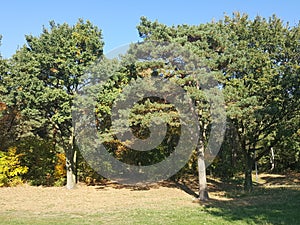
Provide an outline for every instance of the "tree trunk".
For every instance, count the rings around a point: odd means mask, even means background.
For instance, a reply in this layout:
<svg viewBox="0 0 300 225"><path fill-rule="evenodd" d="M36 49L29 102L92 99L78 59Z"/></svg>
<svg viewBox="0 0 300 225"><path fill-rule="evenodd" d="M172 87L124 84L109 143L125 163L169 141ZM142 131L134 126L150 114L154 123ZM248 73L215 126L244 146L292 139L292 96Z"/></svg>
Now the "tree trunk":
<svg viewBox="0 0 300 225"><path fill-rule="evenodd" d="M72 130L72 134L70 138L69 149L67 149L66 156L66 165L67 181L66 188L69 189L73 189L75 186L77 181L76 172L76 165L77 153L75 147L75 138Z"/></svg>
<svg viewBox="0 0 300 225"><path fill-rule="evenodd" d="M244 190L250 192L251 192L253 187L252 176L252 171L253 161L251 157L252 156L248 154L250 153L246 153L246 162L245 171L245 175Z"/></svg>
<svg viewBox="0 0 300 225"><path fill-rule="evenodd" d="M208 200L209 198L207 188L206 171L204 155L204 147L202 143L199 147L198 145L197 151L198 159L197 158L198 163L198 167L199 185L199 200L204 201Z"/></svg>
<svg viewBox="0 0 300 225"><path fill-rule="evenodd" d="M75 186L76 182L76 178L75 174L72 160L70 158L66 157L66 161L67 177L67 181L66 188L69 189L73 189Z"/></svg>
<svg viewBox="0 0 300 225"><path fill-rule="evenodd" d="M271 171L270 169L271 173L274 169L275 167L275 156L274 151L272 146L271 148L271 155L270 159L271 165Z"/></svg>

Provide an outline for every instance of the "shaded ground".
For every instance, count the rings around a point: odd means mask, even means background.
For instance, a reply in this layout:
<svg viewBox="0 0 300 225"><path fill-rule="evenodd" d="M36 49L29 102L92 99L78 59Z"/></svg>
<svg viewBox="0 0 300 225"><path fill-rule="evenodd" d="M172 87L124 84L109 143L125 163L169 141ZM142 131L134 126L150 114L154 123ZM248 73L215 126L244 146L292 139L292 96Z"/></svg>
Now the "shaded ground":
<svg viewBox="0 0 300 225"><path fill-rule="evenodd" d="M192 202L197 190L197 181L193 178L177 183L165 182L158 185L146 186L137 188L110 183L105 185L91 186L80 184L73 190L67 190L63 187L33 187L26 185L10 188L0 188L0 224L300 224L300 178L299 174L279 175L261 174L252 194L244 193L239 182L224 183L215 179L209 179L210 201L197 204Z"/></svg>

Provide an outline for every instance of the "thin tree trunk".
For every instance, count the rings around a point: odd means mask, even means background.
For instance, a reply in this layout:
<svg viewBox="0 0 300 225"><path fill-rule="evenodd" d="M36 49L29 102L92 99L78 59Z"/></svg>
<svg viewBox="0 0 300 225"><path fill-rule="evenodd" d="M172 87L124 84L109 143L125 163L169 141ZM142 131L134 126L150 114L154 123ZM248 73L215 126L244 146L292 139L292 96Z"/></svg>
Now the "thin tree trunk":
<svg viewBox="0 0 300 225"><path fill-rule="evenodd" d="M197 158L198 164L198 168L199 186L199 200L204 201L208 200L209 198L207 188L206 171L204 155L204 147L202 143L201 145L197 147L197 151L198 159Z"/></svg>
<svg viewBox="0 0 300 225"><path fill-rule="evenodd" d="M246 153L246 160L245 173L245 177L244 190L250 192L251 192L253 187L252 174L252 170L253 162L251 157L252 156L248 154L250 153Z"/></svg>
<svg viewBox="0 0 300 225"><path fill-rule="evenodd" d="M199 138L196 151L197 151L197 157L198 169L199 189L199 200L201 201L205 201L209 199L209 197L207 189L206 170L204 154L204 145L203 140L205 140L205 135L206 125L203 123L201 127L201 121L199 121L200 123L200 127L204 128L200 134L200 138ZM198 80L197 83L197 89L200 89L200 84ZM199 104L199 101L196 101L196 108ZM200 113L202 113L202 110L200 110Z"/></svg>
<svg viewBox="0 0 300 225"><path fill-rule="evenodd" d="M275 156L273 147L271 147L271 156L270 160L271 164L271 171L273 171L275 167Z"/></svg>
<svg viewBox="0 0 300 225"><path fill-rule="evenodd" d="M253 160L256 162L254 162L255 166L255 172L256 178L256 182L258 182L258 165L257 160ZM254 153L254 159L256 159L256 150Z"/></svg>
<svg viewBox="0 0 300 225"><path fill-rule="evenodd" d="M242 131L243 132L239 133L239 139L241 143L241 147L243 152L244 152L245 162L245 171L244 190L250 192L251 192L253 187L252 176L252 172L253 160L252 158L250 149L247 150L246 145L245 135L244 132L245 129L242 123Z"/></svg>
<svg viewBox="0 0 300 225"><path fill-rule="evenodd" d="M72 133L70 138L69 149L67 149L66 158L66 163L67 181L66 188L68 189L72 189L75 187L76 183L76 163L77 153L75 147L75 138L72 129Z"/></svg>

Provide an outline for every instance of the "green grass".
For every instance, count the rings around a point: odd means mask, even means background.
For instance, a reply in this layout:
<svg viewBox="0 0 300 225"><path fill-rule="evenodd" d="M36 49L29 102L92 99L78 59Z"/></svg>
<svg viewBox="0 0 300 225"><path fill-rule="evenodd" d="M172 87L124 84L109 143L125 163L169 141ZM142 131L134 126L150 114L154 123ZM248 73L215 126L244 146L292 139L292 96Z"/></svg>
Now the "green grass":
<svg viewBox="0 0 300 225"><path fill-rule="evenodd" d="M286 188L266 188L256 187L253 193L249 194L235 191L225 193L228 198L227 201L214 199L208 202L203 205L195 203L184 206L179 205L170 209L167 206L148 209L144 208L112 211L88 214L74 214L70 213L58 214L34 214L29 212L11 211L0 214L0 224L10 225L15 224L45 225L58 224L112 224L116 225L121 224L172 224L181 225L185 224L189 225L214 224L286 224L291 225L296 224L300 224L300 189Z"/></svg>
<svg viewBox="0 0 300 225"><path fill-rule="evenodd" d="M237 224L286 224L293 225L300 224L300 190L283 188L274 188L270 189L258 188L253 193L240 195L240 197L226 203L218 202L210 204L205 210L209 214L215 217L221 217L224 221L224 223L220 221L220 224Z"/></svg>

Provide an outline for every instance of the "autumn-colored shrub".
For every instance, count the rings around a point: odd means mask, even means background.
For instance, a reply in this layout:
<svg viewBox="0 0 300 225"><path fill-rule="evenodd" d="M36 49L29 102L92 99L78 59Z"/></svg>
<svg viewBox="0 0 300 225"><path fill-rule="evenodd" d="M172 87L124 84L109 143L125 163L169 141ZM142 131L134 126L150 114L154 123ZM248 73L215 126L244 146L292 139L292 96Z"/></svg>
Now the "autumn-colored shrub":
<svg viewBox="0 0 300 225"><path fill-rule="evenodd" d="M55 179L59 179L66 176L66 170L65 165L66 157L64 153L57 153L56 156L56 162L54 174Z"/></svg>
<svg viewBox="0 0 300 225"><path fill-rule="evenodd" d="M66 166L65 168L66 162L66 157L64 153L57 153L56 156L56 162L54 170L54 177L55 179L54 186L63 186L65 184L66 176Z"/></svg>
<svg viewBox="0 0 300 225"><path fill-rule="evenodd" d="M20 165L20 159L22 156L22 154L17 154L17 148L15 147L10 147L7 152L0 151L0 187L7 186L15 186L23 182L22 181L21 177L19 176L28 172L28 167Z"/></svg>

